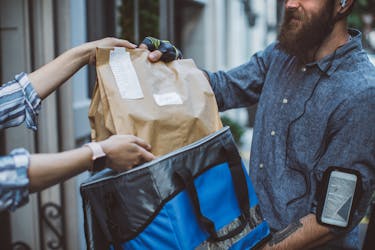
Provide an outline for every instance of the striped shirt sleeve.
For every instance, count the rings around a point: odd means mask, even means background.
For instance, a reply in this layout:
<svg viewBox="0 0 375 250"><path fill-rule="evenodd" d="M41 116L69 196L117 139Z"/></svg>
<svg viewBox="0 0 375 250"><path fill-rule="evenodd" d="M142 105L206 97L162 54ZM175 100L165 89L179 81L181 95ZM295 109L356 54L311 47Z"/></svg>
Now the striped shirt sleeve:
<svg viewBox="0 0 375 250"><path fill-rule="evenodd" d="M0 211L6 210L10 210L12 211L28 202L29 192L29 180L28 176L29 158L29 154L27 150L20 148L12 151L9 155L0 157Z"/></svg>
<svg viewBox="0 0 375 250"><path fill-rule="evenodd" d="M23 73L16 75L14 80L9 82L5 84L0 87L0 129L2 129L19 125L25 121L28 128L35 130L37 129L37 117L41 107L41 100L28 78L26 73Z"/></svg>

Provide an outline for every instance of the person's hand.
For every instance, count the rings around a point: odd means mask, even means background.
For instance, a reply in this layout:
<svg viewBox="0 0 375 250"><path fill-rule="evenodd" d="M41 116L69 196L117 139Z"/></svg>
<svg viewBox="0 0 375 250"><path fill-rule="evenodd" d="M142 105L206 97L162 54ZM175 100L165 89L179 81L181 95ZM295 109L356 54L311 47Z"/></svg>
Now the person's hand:
<svg viewBox="0 0 375 250"><path fill-rule="evenodd" d="M89 54L88 57L88 63L92 65L95 65L96 59L96 48L99 47L122 47L129 48L133 49L137 47L135 44L129 42L129 41L121 39L109 37L106 38L86 43L81 46L85 46Z"/></svg>
<svg viewBox="0 0 375 250"><path fill-rule="evenodd" d="M133 167L142 163L155 159L155 156L150 152L151 146L141 139L135 136L129 135L114 135L103 141L99 142L107 156L107 161L106 165L114 170L119 172L131 169Z"/></svg>
<svg viewBox="0 0 375 250"><path fill-rule="evenodd" d="M178 49L168 41L164 40L160 40L152 37L146 37L142 42L139 47L142 48L150 50L151 52L148 57L151 62L156 62L160 60L164 62L168 62L179 59L182 59L182 54L180 50Z"/></svg>

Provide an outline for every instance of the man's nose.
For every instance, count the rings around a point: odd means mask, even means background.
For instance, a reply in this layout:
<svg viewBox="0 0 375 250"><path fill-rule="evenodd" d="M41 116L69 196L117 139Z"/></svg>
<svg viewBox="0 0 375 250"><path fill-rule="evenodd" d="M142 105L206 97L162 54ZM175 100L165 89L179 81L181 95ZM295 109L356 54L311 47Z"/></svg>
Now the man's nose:
<svg viewBox="0 0 375 250"><path fill-rule="evenodd" d="M299 0L285 0L285 9L294 9L298 8L299 4Z"/></svg>

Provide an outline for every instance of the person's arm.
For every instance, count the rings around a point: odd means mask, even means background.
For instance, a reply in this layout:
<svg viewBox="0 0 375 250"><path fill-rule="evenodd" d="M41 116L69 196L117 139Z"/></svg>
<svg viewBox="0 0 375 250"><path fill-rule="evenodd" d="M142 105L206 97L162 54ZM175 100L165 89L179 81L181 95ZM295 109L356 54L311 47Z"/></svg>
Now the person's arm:
<svg viewBox="0 0 375 250"><path fill-rule="evenodd" d="M220 71L214 72L204 71L208 78L216 99L219 111L223 111L235 108L249 107L258 103L264 86L266 82L267 75L270 70L271 66L278 57L278 50L275 43L270 45L262 51L257 52L251 57L249 61L241 65L226 71Z"/></svg>
<svg viewBox="0 0 375 250"><path fill-rule="evenodd" d="M330 228L319 224L317 222L315 214L310 214L293 223L284 229L274 234L271 239L261 250L278 250L301 249L310 249L321 245L333 238L333 234L330 232Z"/></svg>
<svg viewBox="0 0 375 250"><path fill-rule="evenodd" d="M25 204L28 200L29 192L36 192L66 180L73 176L90 169L93 163L92 158L92 151L88 146L60 153L42 154L34 154L30 155L25 149L15 149L9 155L0 157L0 212L6 209L13 210ZM154 155L150 152L151 146L138 137L127 135L114 135L104 141L98 142L106 154L107 158L106 167L109 167L118 172L129 169L144 162L149 161L154 159Z"/></svg>
<svg viewBox="0 0 375 250"><path fill-rule="evenodd" d="M92 160L92 150L88 147L81 147L81 148L54 154L36 154L30 155L30 165L28 170L28 174L30 181L29 189L32 193L43 189L63 181L84 171L90 169L93 163ZM106 154L107 158L106 166L111 168L119 172L130 169L135 166L147 161L154 159L153 154L149 152L151 146L138 137L127 135L114 135L104 141L98 142Z"/></svg>
<svg viewBox="0 0 375 250"><path fill-rule="evenodd" d="M103 39L86 43L71 49L67 51L49 63L28 75L24 73L17 75L14 80L5 84L0 87L0 129L17 126L25 121L28 128L35 130L37 129L37 118L41 105L41 99L45 98L68 79L85 64L95 64L96 47L107 47L120 46L130 48L134 48L137 46L128 42L129 41L113 38L105 38Z"/></svg>
<svg viewBox="0 0 375 250"><path fill-rule="evenodd" d="M95 64L95 59L96 47L121 47L134 48L137 46L127 41L115 38L105 38L103 39L86 43L71 49L67 51L49 63L28 75L30 81L41 98L45 98L67 80L82 67L87 64Z"/></svg>

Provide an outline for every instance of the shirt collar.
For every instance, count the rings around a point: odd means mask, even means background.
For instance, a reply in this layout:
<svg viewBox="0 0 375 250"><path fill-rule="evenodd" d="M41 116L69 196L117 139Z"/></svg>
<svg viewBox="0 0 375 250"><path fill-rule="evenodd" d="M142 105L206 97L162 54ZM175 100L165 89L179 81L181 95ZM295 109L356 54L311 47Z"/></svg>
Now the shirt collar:
<svg viewBox="0 0 375 250"><path fill-rule="evenodd" d="M306 64L307 67L312 67L316 65L318 66L321 71L325 73L329 76L333 73L343 60L342 59L346 57L349 53L356 50L358 51L362 50L362 45L361 40L362 35L360 31L353 29L349 29L348 31L351 37L351 39L346 43L338 48L331 54L326 56L318 61L311 63Z"/></svg>

